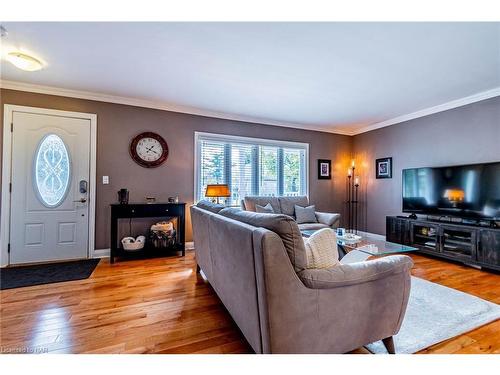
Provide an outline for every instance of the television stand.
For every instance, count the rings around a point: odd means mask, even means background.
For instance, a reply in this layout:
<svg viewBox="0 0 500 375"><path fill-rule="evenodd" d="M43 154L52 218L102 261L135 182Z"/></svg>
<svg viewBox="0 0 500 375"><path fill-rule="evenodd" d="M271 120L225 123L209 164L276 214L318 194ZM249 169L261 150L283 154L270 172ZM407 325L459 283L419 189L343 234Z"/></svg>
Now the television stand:
<svg viewBox="0 0 500 375"><path fill-rule="evenodd" d="M418 248L420 252L450 260L458 261L468 265L496 270L500 271L500 228L486 227L461 223L446 222L424 219L415 219L398 216L387 216L386 221L386 235L387 241L398 243Z"/></svg>

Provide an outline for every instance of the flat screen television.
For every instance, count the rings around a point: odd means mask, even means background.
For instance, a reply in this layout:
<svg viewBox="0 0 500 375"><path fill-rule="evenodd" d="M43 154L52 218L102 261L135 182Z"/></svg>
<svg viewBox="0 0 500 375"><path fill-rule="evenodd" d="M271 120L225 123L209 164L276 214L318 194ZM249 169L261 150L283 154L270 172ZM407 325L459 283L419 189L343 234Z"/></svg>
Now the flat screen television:
<svg viewBox="0 0 500 375"><path fill-rule="evenodd" d="M437 215L465 217L483 219L500 219L500 162L457 166L403 169L403 212Z"/></svg>

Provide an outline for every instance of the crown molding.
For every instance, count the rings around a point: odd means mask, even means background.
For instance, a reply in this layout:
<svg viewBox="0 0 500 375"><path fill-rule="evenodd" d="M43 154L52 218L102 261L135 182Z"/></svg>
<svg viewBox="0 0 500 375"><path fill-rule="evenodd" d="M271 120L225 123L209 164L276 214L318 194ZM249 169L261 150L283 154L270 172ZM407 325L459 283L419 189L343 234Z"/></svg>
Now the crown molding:
<svg viewBox="0 0 500 375"><path fill-rule="evenodd" d="M0 80L0 88L51 95L104 102L140 107L201 116L243 122L285 127L323 132L342 135L353 136L361 134L366 132L401 123L414 119L455 108L494 97L500 96L500 87L489 90L438 105L359 128L352 131L334 129L333 125L325 128L306 124L289 123L265 119L249 116L237 115L185 106L159 101L141 99L129 97L118 96L86 91L61 88L7 80Z"/></svg>
<svg viewBox="0 0 500 375"><path fill-rule="evenodd" d="M495 97L500 96L500 87L492 89L465 97L421 110L408 114L407 114L360 128L353 132L352 135L356 135L381 128L401 123L418 118L441 112L463 106L484 100Z"/></svg>
<svg viewBox="0 0 500 375"><path fill-rule="evenodd" d="M141 99L129 97L118 96L86 91L68 89L7 80L0 80L0 88L43 94L59 96L104 102L133 106L201 116L243 122L285 127L306 130L310 130L343 135L352 135L352 132L339 131L327 129L312 125L291 123L277 121L242 115L237 115L185 106L159 101Z"/></svg>

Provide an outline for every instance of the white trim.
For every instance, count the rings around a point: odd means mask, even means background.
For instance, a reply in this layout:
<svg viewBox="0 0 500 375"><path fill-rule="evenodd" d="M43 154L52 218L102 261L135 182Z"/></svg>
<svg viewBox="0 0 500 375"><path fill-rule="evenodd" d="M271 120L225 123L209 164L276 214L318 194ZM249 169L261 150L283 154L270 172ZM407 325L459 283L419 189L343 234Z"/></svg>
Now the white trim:
<svg viewBox="0 0 500 375"><path fill-rule="evenodd" d="M351 135L351 132L339 130L328 130L323 127L305 124L292 123L272 120L249 116L206 110L188 106L179 105L162 101L157 101L112 95L93 92L67 89L50 86L46 86L20 82L4 80L0 80L0 88L51 95L113 103L148 108L195 115L214 118L251 123L309 130L345 135Z"/></svg>
<svg viewBox="0 0 500 375"><path fill-rule="evenodd" d="M107 249L95 249L91 258L108 258L110 255L110 248L105 248Z"/></svg>
<svg viewBox="0 0 500 375"><path fill-rule="evenodd" d="M0 218L0 266L5 266L9 264L9 255L7 250L10 234L10 198L9 185L11 178L12 140L12 134L10 130L10 125L13 120L13 115L14 111L77 118L90 120L90 165L89 208L89 228L88 249L87 258L93 258L95 249L95 223L96 201L96 180L97 176L96 171L97 133L97 115L86 113L65 111L42 108L4 104L3 137L2 170L2 200Z"/></svg>
<svg viewBox="0 0 500 375"><path fill-rule="evenodd" d="M8 110L8 105L4 105L3 135L2 170L2 195L1 202L0 225L0 266L3 267L9 265L9 259L8 246L10 235L10 191L9 186L11 179L11 159L12 151L10 126L13 112Z"/></svg>
<svg viewBox="0 0 500 375"><path fill-rule="evenodd" d="M290 147L295 148L298 146L306 148L309 148L309 143L290 141L277 140L264 138L260 138L244 136L239 136L223 134L215 133L201 132L195 131L195 138L203 137L205 139L212 139L216 141L226 140L233 141L239 143L243 143L265 145L275 146Z"/></svg>
<svg viewBox="0 0 500 375"><path fill-rule="evenodd" d="M493 89L455 100L408 114L404 115L363 127L351 133L352 136L381 128L415 119L437 113L456 108L477 102L495 97L500 96L500 87L498 87Z"/></svg>
<svg viewBox="0 0 500 375"><path fill-rule="evenodd" d="M305 124L291 123L260 118L251 116L239 115L201 109L193 107L178 105L161 101L157 101L98 93L94 92L61 88L7 80L0 80L0 88L51 95L90 100L148 108L215 118L252 123L316 131L349 136L354 136L362 133L396 124L421 117L455 108L494 97L500 96L500 87L498 87L455 100L407 114L399 116L359 128L351 131L347 130L331 129L310 124Z"/></svg>
<svg viewBox="0 0 500 375"><path fill-rule="evenodd" d="M194 148L193 146L194 152L194 187L193 191L194 193L193 202L195 203L197 202L198 190L198 183L200 179L200 169L198 166L198 161L200 152L199 147L199 143L198 141L200 132L195 131L194 136Z"/></svg>
<svg viewBox="0 0 500 375"><path fill-rule="evenodd" d="M198 192L198 183L200 176L200 172L198 164L199 152L199 138L212 139L215 141L227 141L241 143L276 146L295 148L301 147L305 149L305 160L306 158L305 167L306 168L305 175L305 182L306 196L309 197L309 171L310 167L309 162L309 143L258 138L243 136L239 136L213 133L201 132L195 131L194 138L194 198L193 202L197 202Z"/></svg>

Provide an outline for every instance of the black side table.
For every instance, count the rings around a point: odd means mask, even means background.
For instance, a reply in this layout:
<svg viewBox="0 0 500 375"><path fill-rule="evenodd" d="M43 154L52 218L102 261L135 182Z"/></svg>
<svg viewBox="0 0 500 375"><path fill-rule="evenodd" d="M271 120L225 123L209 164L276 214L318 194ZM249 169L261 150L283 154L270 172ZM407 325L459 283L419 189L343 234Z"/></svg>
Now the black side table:
<svg viewBox="0 0 500 375"><path fill-rule="evenodd" d="M171 255L173 251L181 251L183 256L185 256L185 203L154 203L152 204L141 203L137 204L111 204L111 238L110 263L114 263L115 257L132 258L136 259ZM118 238L118 220L121 219L147 218L148 217L161 217L167 219L177 218L177 242L173 248L158 249L147 244L143 249L136 251L124 251Z"/></svg>

